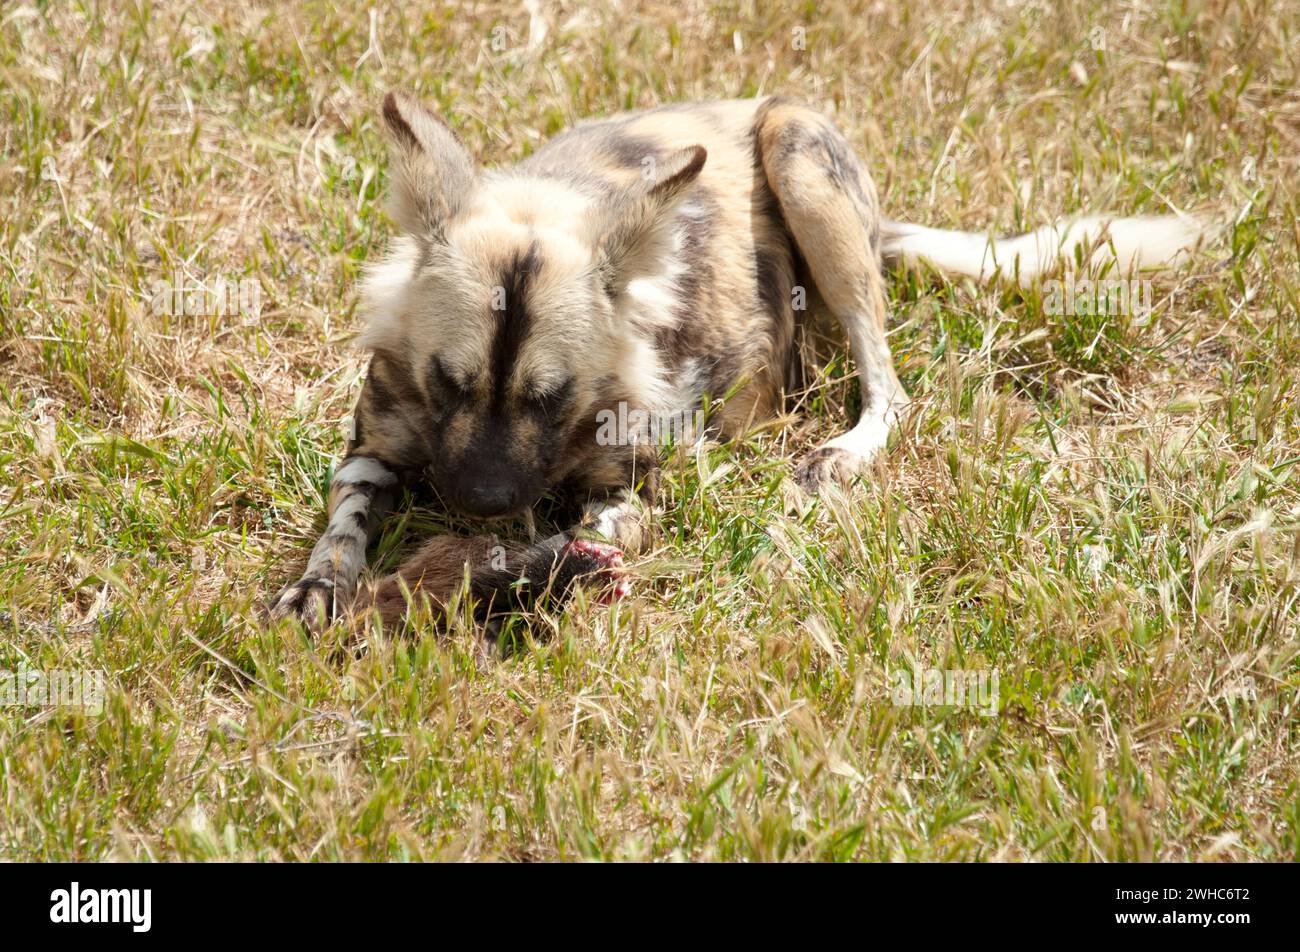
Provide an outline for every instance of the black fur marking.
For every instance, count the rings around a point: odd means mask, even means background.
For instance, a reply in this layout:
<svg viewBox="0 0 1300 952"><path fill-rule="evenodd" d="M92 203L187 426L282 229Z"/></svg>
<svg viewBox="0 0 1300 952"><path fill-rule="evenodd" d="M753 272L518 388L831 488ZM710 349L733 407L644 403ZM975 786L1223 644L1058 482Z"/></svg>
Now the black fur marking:
<svg viewBox="0 0 1300 952"><path fill-rule="evenodd" d="M390 92L385 98L383 104L383 116L390 129L398 141L406 148L413 150L421 150L421 145L400 111L395 95Z"/></svg>
<svg viewBox="0 0 1300 952"><path fill-rule="evenodd" d="M366 480L352 482L344 482L341 488L347 492L339 498L341 500L355 494L363 494L368 497L372 497L379 491L379 487L373 482Z"/></svg>
<svg viewBox="0 0 1300 952"><path fill-rule="evenodd" d="M761 157L755 155L755 179L751 199L751 208L754 218L764 218L775 223L782 233L788 233L785 223L784 214L777 198L767 181L761 162Z"/></svg>
<svg viewBox="0 0 1300 952"><path fill-rule="evenodd" d="M307 576L281 590L269 604L287 614L300 613L309 595L314 591L332 592L334 587L318 576ZM325 608L327 618L333 614L333 596L326 600Z"/></svg>
<svg viewBox="0 0 1300 952"><path fill-rule="evenodd" d="M681 216L682 242L678 259L686 269L676 277L677 300L674 309L676 320L672 326L661 329L657 335L656 346L666 356L670 367L679 368L688 357L703 355L701 348L707 337L701 326L710 305L707 292L713 285L714 275L709 252L717 210L717 201L706 189L697 186L692 202L699 207L699 215Z"/></svg>
<svg viewBox="0 0 1300 952"><path fill-rule="evenodd" d="M515 258L503 275L502 286L505 292L504 309L497 312L498 324L491 351L492 413L499 416L504 414L508 399L507 390L511 372L520 351L530 332L531 316L527 306L527 297L533 274L538 270L540 263L538 243L534 241L526 253Z"/></svg>
<svg viewBox="0 0 1300 952"><path fill-rule="evenodd" d="M867 225L875 216L875 205L863 186L863 170L860 162L840 133L833 129L825 129L819 137L819 143L826 157L827 173L833 184L845 191L856 201L859 213Z"/></svg>
<svg viewBox="0 0 1300 952"><path fill-rule="evenodd" d="M376 371L373 363L368 374L366 386L370 393L370 401L376 412L387 412L392 410L397 402L394 394Z"/></svg>
<svg viewBox="0 0 1300 952"><path fill-rule="evenodd" d="M563 384L539 396L532 396L526 399L525 406L527 411L540 419L550 427L562 422L564 413L572 399L573 385L572 380L566 380Z"/></svg>
<svg viewBox="0 0 1300 952"><path fill-rule="evenodd" d="M656 159L661 155L661 150L652 139L634 135L619 134L610 137L603 145L603 151L609 154L621 165L627 167L642 167L647 158Z"/></svg>
<svg viewBox="0 0 1300 952"><path fill-rule="evenodd" d="M728 350L712 355L710 373L706 387L706 392L715 399L725 396L740 376L744 367L743 359L740 353L732 350Z"/></svg>
<svg viewBox="0 0 1300 952"><path fill-rule="evenodd" d="M775 157L779 164L784 165L798 157L811 155L818 138L812 130L802 122L793 122L779 130Z"/></svg>
<svg viewBox="0 0 1300 952"><path fill-rule="evenodd" d="M819 138L822 148L826 155L830 174L833 180L844 186L852 160L845 152L842 139L831 130L823 130Z"/></svg>
<svg viewBox="0 0 1300 952"><path fill-rule="evenodd" d="M611 265L607 263L600 269L600 275L601 285L606 297L612 300L616 296L617 290L616 282L617 276Z"/></svg>
<svg viewBox="0 0 1300 952"><path fill-rule="evenodd" d="M405 360L383 352L377 352L371 362L367 378L367 385L370 390L372 406L378 412L392 411L400 405L422 406L424 398L411 376L409 368Z"/></svg>
<svg viewBox="0 0 1300 952"><path fill-rule="evenodd" d="M446 370L439 357L436 355L430 358L426 374L430 396L436 411L444 415L469 399L469 393L463 385Z"/></svg>
<svg viewBox="0 0 1300 952"><path fill-rule="evenodd" d="M756 254L755 263L757 288L758 294L766 310L775 317L782 318L791 310L792 303L791 292L791 276L788 257L773 251L760 249Z"/></svg>

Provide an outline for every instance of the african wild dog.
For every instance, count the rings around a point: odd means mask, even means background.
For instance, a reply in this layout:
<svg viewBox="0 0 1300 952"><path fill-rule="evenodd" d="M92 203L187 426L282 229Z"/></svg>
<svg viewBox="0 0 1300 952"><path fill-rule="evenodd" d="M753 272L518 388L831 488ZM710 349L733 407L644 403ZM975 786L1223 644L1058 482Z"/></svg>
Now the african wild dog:
<svg viewBox="0 0 1300 952"><path fill-rule="evenodd" d="M807 287L842 325L861 380L862 412L856 426L807 455L796 470L804 488L851 479L880 448L907 402L886 343L882 261L926 260L940 269L987 279L999 274L1025 282L1068 254L1112 262L1125 272L1180 257L1198 240L1197 225L1176 218L1086 219L1001 241L890 222L881 216L872 180L841 132L819 111L782 98L678 105L581 124L509 170L481 170L450 128L414 100L390 93L382 107L393 150L391 213L403 234L363 287L368 324L360 342L374 353L355 415L355 433L332 480L329 522L302 579L278 594L274 612L316 624L342 614L354 601L368 541L403 481L427 479L446 506L488 519L519 514L548 490L564 491L586 504L575 531L512 549L504 564L488 558L482 540L435 539L398 572L403 585L441 600L460 585L468 564L471 590L481 602L511 605L544 586L565 592L578 575L618 576L619 552L641 544L643 505L652 496L658 449L645 443L606 446L595 438L597 414L622 402L652 412L689 413L707 397L731 394L709 424L724 438L780 408L795 352L795 287ZM387 618L400 615L405 600L395 579L366 594Z"/></svg>

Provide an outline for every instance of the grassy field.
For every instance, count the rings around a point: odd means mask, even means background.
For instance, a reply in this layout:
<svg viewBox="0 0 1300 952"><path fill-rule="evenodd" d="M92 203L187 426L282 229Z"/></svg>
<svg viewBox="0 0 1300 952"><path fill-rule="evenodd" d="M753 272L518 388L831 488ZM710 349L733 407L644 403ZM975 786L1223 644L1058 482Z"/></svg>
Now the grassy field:
<svg viewBox="0 0 1300 952"><path fill-rule="evenodd" d="M1300 14L1294 4L1202 2L900 4L774 3L376 5L85 2L4 4L0 24L0 671L103 670L104 708L0 707L0 859L1300 860L1300 392L1300 194ZM1010 233L1081 211L1209 211L1229 224L1219 242L1189 267L1154 279L1151 315L1055 315L1040 287L1018 292L904 273L891 282L891 344L916 408L870 477L848 494L804 502L791 487L791 461L845 422L857 402L842 356L828 361L801 414L746 440L668 462L653 550L634 562L635 594L613 609L582 599L531 620L523 649L501 659L461 620L403 639L333 630L317 641L261 623L260 605L298 572L323 523L323 497L365 366L355 348L357 276L394 231L382 210L386 161L377 106L398 85L437 105L486 164L514 162L577 118L685 99L791 93L832 111L875 175L887 215L911 222ZM899 671L996 673L996 709L896 703ZM244 292L244 307L169 314L167 289L225 281ZM441 517L402 506L371 560L392 566Z"/></svg>

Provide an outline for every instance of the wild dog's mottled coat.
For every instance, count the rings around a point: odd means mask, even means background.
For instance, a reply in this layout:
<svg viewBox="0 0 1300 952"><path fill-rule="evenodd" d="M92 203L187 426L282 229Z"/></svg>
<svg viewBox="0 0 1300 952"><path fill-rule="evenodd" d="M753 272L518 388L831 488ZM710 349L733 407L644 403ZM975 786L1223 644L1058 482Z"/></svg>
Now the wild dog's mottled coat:
<svg viewBox="0 0 1300 952"><path fill-rule="evenodd" d="M389 95L382 111L393 140L392 215L403 230L387 260L372 270L363 292L369 322L361 341L374 355L356 411L356 433L334 478L329 529L314 551L303 579L279 595L276 612L317 621L343 612L355 595L366 543L401 482L426 478L448 506L485 518L517 513L552 488L588 501L584 526L629 549L641 544L639 494L649 496L658 455L647 444L607 445L596 439L597 412L623 404L653 413L691 414L705 398L730 397L709 424L726 437L778 409L794 358L794 287L815 291L844 328L862 382L863 412L857 425L805 458L797 474L806 487L851 477L884 445L893 421L906 403L886 342L881 246L911 259L941 248L930 229L923 235L882 219L871 178L843 136L824 115L794 101L770 99L680 105L581 124L510 170L480 171L452 131L438 118L404 96ZM431 544L399 576L439 600L457 585L468 563L476 596L516 603L520 576L537 586L608 568L599 548L567 546L569 533L511 554L510 571L484 566L479 541ZM392 578L365 599L391 617L401 601Z"/></svg>

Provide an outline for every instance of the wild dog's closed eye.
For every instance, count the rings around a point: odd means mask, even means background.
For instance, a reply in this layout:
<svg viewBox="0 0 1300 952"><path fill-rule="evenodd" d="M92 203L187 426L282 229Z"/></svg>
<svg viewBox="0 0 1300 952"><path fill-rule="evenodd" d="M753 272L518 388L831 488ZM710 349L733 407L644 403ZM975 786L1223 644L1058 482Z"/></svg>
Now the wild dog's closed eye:
<svg viewBox="0 0 1300 952"><path fill-rule="evenodd" d="M441 396L447 398L466 398L470 395L471 387L469 382L464 380L449 370L441 357L435 355L430 360L430 382L435 392L435 396Z"/></svg>
<svg viewBox="0 0 1300 952"><path fill-rule="evenodd" d="M573 397L573 380L566 377L563 381L529 389L524 396L529 407L547 419L559 419Z"/></svg>

